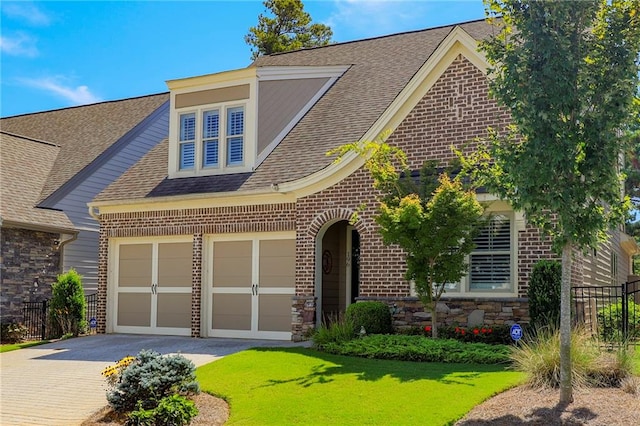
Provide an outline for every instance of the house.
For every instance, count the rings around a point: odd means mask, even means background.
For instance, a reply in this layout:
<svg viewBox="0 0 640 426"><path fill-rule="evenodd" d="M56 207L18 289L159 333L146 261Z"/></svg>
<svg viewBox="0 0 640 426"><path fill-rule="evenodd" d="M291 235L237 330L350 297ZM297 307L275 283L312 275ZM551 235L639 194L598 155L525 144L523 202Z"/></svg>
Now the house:
<svg viewBox="0 0 640 426"><path fill-rule="evenodd" d="M147 152L168 135L169 93L154 95L4 118L0 120L1 201L0 206L1 239L0 304L3 321L22 320L22 305L24 301L40 301L50 296L51 286L60 272L74 268L82 275L85 293L95 293L97 289L98 241L99 224L88 214L86 204Z"/></svg>
<svg viewBox="0 0 640 426"><path fill-rule="evenodd" d="M170 97L169 136L90 202L91 213L100 221L98 288L98 332L108 332L301 340L321 320L358 300L382 300L391 307L397 325L422 324L427 319L404 276L404 259L400 248L384 245L374 223L375 199L370 178L359 156L348 156L338 163L325 154L331 149L353 141L373 139L384 131L391 131L388 142L404 149L414 170L428 159L453 159L451 145L461 147L486 133L487 126L502 127L510 118L487 96L486 62L476 43L491 34L492 29L484 20L261 57L244 69L169 81ZM549 245L519 212L489 194L479 194L495 215L470 258L470 272L461 282L448 285L439 316L446 323L467 324L471 320L497 324L528 320L526 293L531 268L540 259L554 256ZM596 254L601 263L585 257L576 263L586 279L625 280L629 270L629 255L615 239ZM349 221L358 211L358 221Z"/></svg>

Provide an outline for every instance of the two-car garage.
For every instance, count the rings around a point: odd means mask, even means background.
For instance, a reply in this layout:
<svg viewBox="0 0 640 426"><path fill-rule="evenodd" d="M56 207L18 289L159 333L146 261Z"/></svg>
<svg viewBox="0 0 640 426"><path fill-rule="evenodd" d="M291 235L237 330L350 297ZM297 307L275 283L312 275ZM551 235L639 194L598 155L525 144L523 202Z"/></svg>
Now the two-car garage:
<svg viewBox="0 0 640 426"><path fill-rule="evenodd" d="M193 237L180 237L144 239L131 238L111 240L109 253L113 260L109 271L107 332L178 335L191 335L192 318L201 317L199 335L207 337L235 337L291 340L291 300L295 290L295 234L290 232L274 232L259 234L233 234L205 236L202 250L194 250ZM200 286L201 298L192 298L193 287ZM194 273L194 266L202 264L202 273ZM202 259L194 259L194 254L202 253Z"/></svg>

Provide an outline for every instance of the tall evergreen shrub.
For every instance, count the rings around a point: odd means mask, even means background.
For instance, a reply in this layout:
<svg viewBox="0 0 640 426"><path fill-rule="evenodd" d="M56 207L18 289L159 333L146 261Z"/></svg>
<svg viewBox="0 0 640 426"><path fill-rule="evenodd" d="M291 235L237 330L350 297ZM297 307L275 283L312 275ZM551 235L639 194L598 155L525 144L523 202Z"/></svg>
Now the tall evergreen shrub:
<svg viewBox="0 0 640 426"><path fill-rule="evenodd" d="M557 329L559 326L560 314L560 295L562 272L561 262L549 260L541 260L535 264L530 279L528 291L529 309L531 324L534 330L538 330L544 328L550 328Z"/></svg>
<svg viewBox="0 0 640 426"><path fill-rule="evenodd" d="M51 317L54 323L64 335L69 334L76 336L86 328L86 321L85 317L86 303L81 277L74 269L70 269L69 271L57 276L57 282L52 285L52 296L49 307Z"/></svg>

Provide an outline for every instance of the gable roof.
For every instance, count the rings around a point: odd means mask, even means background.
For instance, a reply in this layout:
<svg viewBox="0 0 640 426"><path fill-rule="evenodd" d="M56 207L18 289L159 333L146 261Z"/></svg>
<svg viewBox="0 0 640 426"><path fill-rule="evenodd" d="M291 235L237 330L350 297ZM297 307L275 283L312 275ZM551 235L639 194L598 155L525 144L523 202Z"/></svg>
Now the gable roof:
<svg viewBox="0 0 640 426"><path fill-rule="evenodd" d="M56 210L39 208L35 207L39 198L41 190L60 151L60 147L50 143L25 138L2 131L0 135L0 217L3 225L9 224L43 229L73 232L74 226L64 212Z"/></svg>
<svg viewBox="0 0 640 426"><path fill-rule="evenodd" d="M58 154L54 159L48 176L39 187L39 195L35 203L42 202L97 159L161 106L169 101L169 93L158 94L49 111L22 115L0 119L0 128L4 131L30 139L35 139L48 142L58 146ZM26 170L32 169L32 163L28 163ZM12 178L17 179L19 174Z"/></svg>
<svg viewBox="0 0 640 426"><path fill-rule="evenodd" d="M118 180L104 190L94 201L98 203L180 195L236 191L253 191L304 178L328 167L333 161L325 155L332 148L361 139L393 102L439 46L455 28L459 27L476 41L487 38L494 28L483 20L435 28L272 55L258 58L251 66L348 66L349 68L295 126L253 173L240 179L217 176L183 178L170 180L166 179L168 141L164 141ZM137 181L143 184L132 185Z"/></svg>

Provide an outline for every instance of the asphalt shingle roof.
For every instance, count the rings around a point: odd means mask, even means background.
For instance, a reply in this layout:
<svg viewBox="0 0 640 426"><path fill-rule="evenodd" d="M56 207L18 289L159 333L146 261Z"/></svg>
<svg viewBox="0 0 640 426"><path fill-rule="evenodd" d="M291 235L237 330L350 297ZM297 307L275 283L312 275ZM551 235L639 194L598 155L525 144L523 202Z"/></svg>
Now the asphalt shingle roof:
<svg viewBox="0 0 640 426"><path fill-rule="evenodd" d="M176 179L174 184L166 184L168 141L163 142L113 184L100 194L94 201L109 201L169 195L176 195L200 192L252 190L267 187L274 183L288 182L305 177L330 165L332 160L325 155L330 149L360 139L382 114L450 32L458 25L477 41L491 35L492 27L483 20L460 24L290 52L258 58L251 66L317 66L346 65L350 67L298 123L259 167L251 174L229 183L221 177ZM221 180L216 184L211 182L217 179Z"/></svg>
<svg viewBox="0 0 640 426"><path fill-rule="evenodd" d="M35 207L39 198L41 189L46 181L56 158L60 152L60 148L52 144L24 138L0 131L0 214L3 222L11 222L15 224L34 225L45 228L52 228L66 230L73 230L74 226L64 212L54 210Z"/></svg>
<svg viewBox="0 0 640 426"><path fill-rule="evenodd" d="M169 99L168 93L159 94L82 106L22 115L0 119L0 130L13 134L48 142L59 146L59 151L47 177L39 188L40 192L37 202L44 200L101 155L116 142ZM18 174L11 179L20 179L21 175L17 169Z"/></svg>

